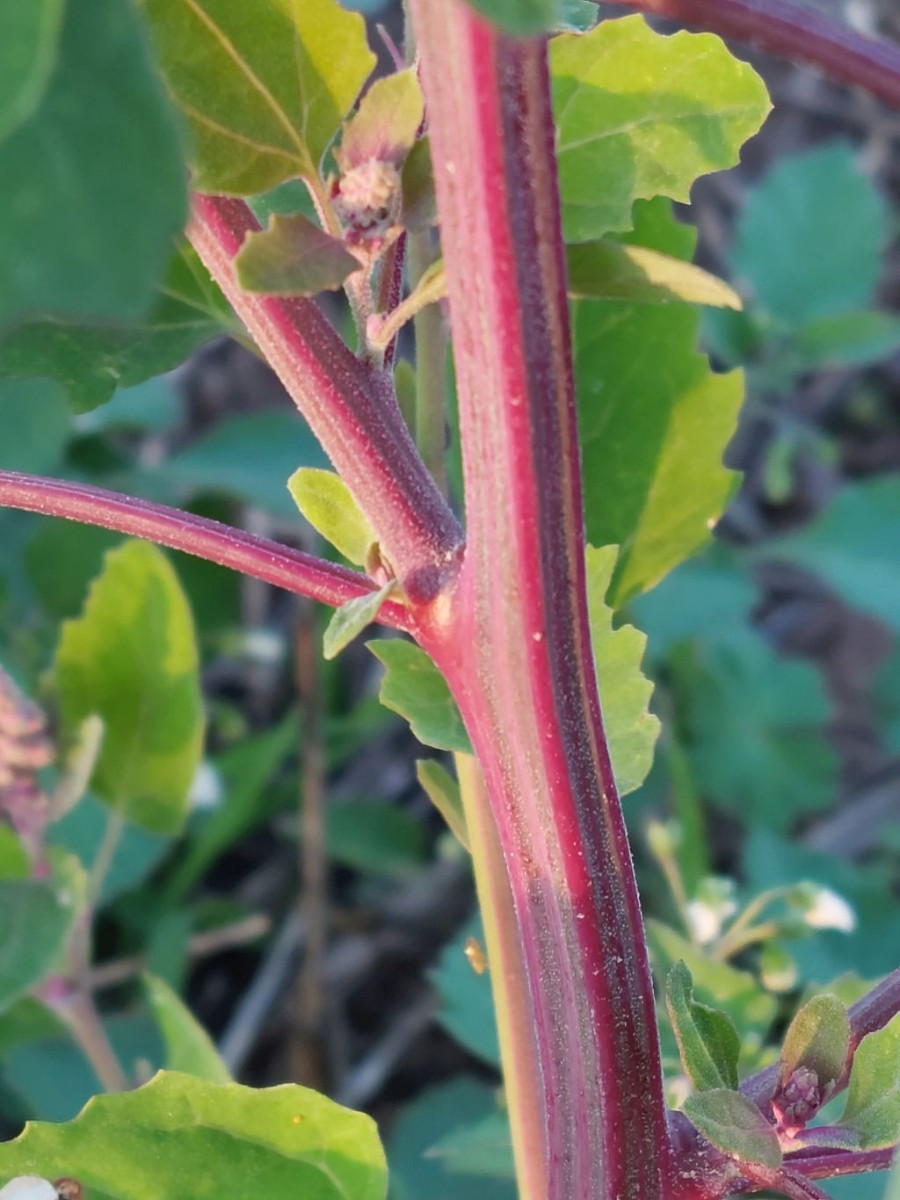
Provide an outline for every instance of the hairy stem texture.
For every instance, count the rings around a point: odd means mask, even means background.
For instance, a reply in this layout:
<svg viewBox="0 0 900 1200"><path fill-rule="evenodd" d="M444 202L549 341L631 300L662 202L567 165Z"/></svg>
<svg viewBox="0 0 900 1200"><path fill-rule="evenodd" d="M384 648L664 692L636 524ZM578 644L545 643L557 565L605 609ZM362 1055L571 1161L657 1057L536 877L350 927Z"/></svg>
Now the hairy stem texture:
<svg viewBox="0 0 900 1200"><path fill-rule="evenodd" d="M867 36L811 7L786 0L613 0L617 5L659 15L730 38L741 40L784 58L816 66L832 79L864 89L891 106L900 107L900 45Z"/></svg>
<svg viewBox="0 0 900 1200"><path fill-rule="evenodd" d="M543 1094L517 1099L514 1141L521 1194L531 1200L657 1200L665 1194L669 1154L652 988L635 879L602 725L587 619L581 487L546 44L501 36L459 0L412 0L431 137L457 369L469 539L463 570L441 620L440 605L424 640L457 697L483 770L516 910L533 1025L507 1053L507 1080L530 1073L511 1069L508 1055L535 1056ZM527 1132L542 1129L539 1145ZM539 1110L526 1119L523 1106Z"/></svg>
<svg viewBox="0 0 900 1200"><path fill-rule="evenodd" d="M411 601L428 603L455 571L462 542L462 531L419 457L396 403L390 376L363 364L347 348L312 301L301 298L280 298L244 292L235 278L233 260L247 234L259 226L244 201L214 196L197 196L188 234L197 252L309 424L377 532L382 547Z"/></svg>
<svg viewBox="0 0 900 1200"><path fill-rule="evenodd" d="M336 607L376 589L364 575L227 525L149 501L75 483L0 470L0 505L103 527L131 536L143 538L247 574L293 592ZM389 600L379 610L378 621L401 628L410 628L409 612L401 605Z"/></svg>

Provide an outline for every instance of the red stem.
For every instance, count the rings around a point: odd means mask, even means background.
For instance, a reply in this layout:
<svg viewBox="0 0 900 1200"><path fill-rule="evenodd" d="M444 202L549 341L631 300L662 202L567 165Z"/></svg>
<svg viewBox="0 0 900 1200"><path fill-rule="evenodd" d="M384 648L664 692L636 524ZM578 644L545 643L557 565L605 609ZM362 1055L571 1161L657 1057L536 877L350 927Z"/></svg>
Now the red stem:
<svg viewBox="0 0 900 1200"><path fill-rule="evenodd" d="M726 37L738 39L784 58L816 66L832 79L866 90L891 106L900 107L900 45L867 36L813 8L786 0L613 0L616 5L655 14Z"/></svg>
<svg viewBox="0 0 900 1200"><path fill-rule="evenodd" d="M418 456L395 399L390 375L369 369L354 356L310 299L282 298L246 293L237 282L232 262L247 233L260 227L242 199L197 195L188 235L202 260L312 428L378 534L383 549L411 601L431 601L457 570L463 539L461 529Z"/></svg>
<svg viewBox="0 0 900 1200"><path fill-rule="evenodd" d="M99 526L157 543L211 561L334 607L376 590L367 576L215 521L152 502L98 488L0 470L0 505ZM409 610L390 600L379 609L378 619L381 623L405 629L412 627Z"/></svg>
<svg viewBox="0 0 900 1200"><path fill-rule="evenodd" d="M863 1151L836 1150L829 1152L822 1151L801 1157L792 1155L786 1161L792 1172L809 1179L826 1179L849 1175L890 1169L895 1153L895 1148L889 1147L883 1149Z"/></svg>
<svg viewBox="0 0 900 1200"><path fill-rule="evenodd" d="M519 1053L537 1055L542 1082L544 1146L516 1147L521 1194L531 1200L659 1200L666 1192L669 1152L652 986L634 874L601 721L587 616L581 488L546 45L502 36L458 0L411 0L428 111L457 367L469 548L446 624L425 629L424 640L455 692L482 766L510 879L528 977L535 1032ZM547 1187L538 1193L539 1168L523 1156L542 1156Z"/></svg>

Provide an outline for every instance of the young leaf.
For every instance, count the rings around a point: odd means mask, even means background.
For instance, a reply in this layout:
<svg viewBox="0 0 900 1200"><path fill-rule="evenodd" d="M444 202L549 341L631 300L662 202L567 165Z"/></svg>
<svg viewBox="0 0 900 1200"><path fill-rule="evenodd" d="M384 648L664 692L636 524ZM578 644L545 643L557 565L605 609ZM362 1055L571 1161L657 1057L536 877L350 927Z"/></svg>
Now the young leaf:
<svg viewBox="0 0 900 1200"><path fill-rule="evenodd" d="M65 0L31 0L28 4L6 4L0 10L0 141L12 133L36 108L48 85L57 57Z"/></svg>
<svg viewBox="0 0 900 1200"><path fill-rule="evenodd" d="M736 477L722 465L722 454L735 428L743 393L741 374L715 375L695 348L700 316L694 308L676 302L662 307L583 299L572 306L575 365L584 467L587 538L594 545L618 544L621 550L607 601L616 609L632 597L657 583L666 573L703 544L731 494ZM635 204L635 239L665 253L690 258L694 235L674 219L667 201Z"/></svg>
<svg viewBox="0 0 900 1200"><path fill-rule="evenodd" d="M749 65L734 59L719 38L708 34L660 36L639 15L604 22L585 35L564 34L552 40L550 51L564 230L567 241L587 241L613 230L630 229L633 200L661 195L687 202L691 185L699 176L735 165L741 144L758 130L770 107L763 83Z"/></svg>
<svg viewBox="0 0 900 1200"><path fill-rule="evenodd" d="M184 109L191 130L194 183L199 191L235 195L258 194L295 175L316 179L323 155L376 62L366 42L363 16L345 11L336 0L255 0L251 8L240 0L139 0L149 19L166 80L176 102Z"/></svg>
<svg viewBox="0 0 900 1200"><path fill-rule="evenodd" d="M693 983L690 972L680 959L669 972L666 987L666 1003L677 1041L683 1067L696 1091L705 1091L716 1088L736 1089L738 1085L737 1065L740 1052L740 1038L730 1018L723 1012L698 1003L693 998Z"/></svg>
<svg viewBox="0 0 900 1200"><path fill-rule="evenodd" d="M613 629L613 610L606 605L605 600L617 559L617 548L612 546L599 549L588 546L586 553L588 597L592 647L600 681L601 707L611 758L620 795L625 795L637 789L649 773L660 728L660 721L647 710L654 685L641 673L640 668L646 646L646 636L628 624Z"/></svg>
<svg viewBox="0 0 900 1200"><path fill-rule="evenodd" d="M231 1076L209 1036L177 994L164 980L148 973L144 978L144 987L151 1010L162 1035L165 1046L165 1065L167 1069L182 1072L212 1083L226 1084L231 1082Z"/></svg>
<svg viewBox="0 0 900 1200"><path fill-rule="evenodd" d="M839 1078L843 1070L850 1039L850 1028L847 1010L838 997L830 993L822 993L813 997L797 1011L785 1034L780 1057L780 1074L783 1081L799 1066L815 1072L820 1088L825 1089Z"/></svg>
<svg viewBox="0 0 900 1200"><path fill-rule="evenodd" d="M0 145L0 177L3 181L4 209L16 227L0 240L0 326L38 313L83 320L126 320L140 317L151 303L174 238L183 226L186 213L186 183L175 119L147 57L141 23L129 0L94 0L90 3L69 3L65 8L56 62L32 112ZM4 5L4 10L26 13L38 4ZM115 104L110 102L110 80L116 80Z"/></svg>
<svg viewBox="0 0 900 1200"><path fill-rule="evenodd" d="M405 160L401 173L402 211L402 223L406 229L413 232L423 230L434 224L437 218L435 192L429 140L425 136L415 144Z"/></svg>
<svg viewBox="0 0 900 1200"><path fill-rule="evenodd" d="M447 751L472 753L471 745L458 710L443 677L425 652L410 642L394 639L370 641L365 644L386 668L379 695L382 703L408 720L414 733L423 744Z"/></svg>
<svg viewBox="0 0 900 1200"><path fill-rule="evenodd" d="M864 1037L854 1053L849 1083L847 1105L840 1124L857 1131L860 1136L860 1144L863 1149L875 1149L892 1145L900 1139L900 1014L896 1014L883 1028Z"/></svg>
<svg viewBox="0 0 900 1200"><path fill-rule="evenodd" d="M388 162L399 168L413 147L424 113L424 104L415 69L410 68L376 80L366 92L357 111L347 123L339 146L335 151L335 157L342 174L371 159Z"/></svg>
<svg viewBox="0 0 900 1200"><path fill-rule="evenodd" d="M648 248L605 239L567 246L567 288L570 298L622 300L637 304L665 304L677 301L693 304L740 309L742 305L741 297L728 284L689 262Z"/></svg>
<svg viewBox="0 0 900 1200"><path fill-rule="evenodd" d="M333 613L323 637L323 654L326 660L333 659L360 633L375 619L383 603L396 587L396 580L391 580L379 590L356 598L345 603Z"/></svg>
<svg viewBox="0 0 900 1200"><path fill-rule="evenodd" d="M377 542L375 532L360 509L342 478L332 471L310 468L300 468L289 478L287 486L299 510L309 523L349 561L358 566L365 566L372 546Z"/></svg>
<svg viewBox="0 0 900 1200"><path fill-rule="evenodd" d="M148 543L133 541L107 553L103 573L94 581L82 616L63 625L55 662L55 675L65 727L74 730L88 715L100 715L106 732L92 783L95 794L128 820L155 833L176 833L186 817L188 792L200 758L204 726L195 637L190 611L176 575L162 552Z"/></svg>
<svg viewBox="0 0 900 1200"><path fill-rule="evenodd" d="M156 302L149 313L138 321L110 324L85 324L44 318L24 322L0 337L0 377L50 377L63 385L75 412L86 412L109 400L117 389L133 386L178 366L201 345L224 332L234 334L240 329L226 301L186 242L173 256Z"/></svg>
<svg viewBox="0 0 900 1200"><path fill-rule="evenodd" d="M750 282L758 304L790 329L817 318L847 312L866 306L881 272L881 251L887 236L887 207L857 165L850 145L835 143L783 159L750 194L740 214L732 258L739 275Z"/></svg>
<svg viewBox="0 0 900 1200"><path fill-rule="evenodd" d="M322 291L339 289L349 275L361 269L361 264L346 248L342 241L326 232L300 212L290 216L273 215L266 230L248 234L235 261L239 281L246 290L269 294L313 296Z"/></svg>
<svg viewBox="0 0 900 1200"><path fill-rule="evenodd" d="M370 317L367 332L371 345L377 349L385 349L407 321L428 304L437 302L446 296L446 279L443 260L439 258L424 271L412 292L387 315Z"/></svg>
<svg viewBox="0 0 900 1200"><path fill-rule="evenodd" d="M684 1105L684 1112L702 1135L721 1151L741 1161L776 1169L781 1165L782 1153L775 1130L751 1101L738 1092L721 1088L707 1091L688 1097Z"/></svg>
<svg viewBox="0 0 900 1200"><path fill-rule="evenodd" d="M443 817L451 831L465 849L470 850L459 785L456 780L434 759L416 761L416 773L418 781Z"/></svg>
<svg viewBox="0 0 900 1200"><path fill-rule="evenodd" d="M250 1197L283 1200L301 1195L307 1200L383 1200L386 1186L386 1164L374 1122L300 1086L291 1085L255 1090L235 1084L218 1085L177 1073L161 1073L140 1090L94 1098L75 1120L61 1126L31 1122L17 1139L0 1145L0 1181L25 1173L53 1177L63 1162L68 1175L81 1181L87 1195L101 1195L108 1200L158 1200L162 1196L215 1196L217 1200L246 1200Z"/></svg>

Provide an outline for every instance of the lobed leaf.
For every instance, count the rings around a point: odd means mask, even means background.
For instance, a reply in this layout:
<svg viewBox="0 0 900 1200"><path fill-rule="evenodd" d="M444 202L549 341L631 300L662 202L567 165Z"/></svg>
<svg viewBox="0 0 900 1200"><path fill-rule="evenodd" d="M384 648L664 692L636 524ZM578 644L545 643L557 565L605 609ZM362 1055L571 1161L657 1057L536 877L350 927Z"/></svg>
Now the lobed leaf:
<svg viewBox="0 0 900 1200"><path fill-rule="evenodd" d="M161 550L145 542L131 541L106 554L103 572L94 582L81 617L64 623L53 667L65 727L72 731L88 716L98 714L104 722L104 738L92 783L94 793L125 819L156 833L177 833L186 817L189 790L200 758L204 725L197 650L190 610L177 578Z"/></svg>
<svg viewBox="0 0 900 1200"><path fill-rule="evenodd" d="M615 609L650 587L702 545L733 491L736 476L722 465L723 452L734 431L743 395L741 373L713 374L705 357L695 349L699 326L698 312L684 304L652 306L616 301L579 300L572 305L576 384L582 444L587 538L594 545L618 544L621 551L607 600ZM689 258L693 235L675 220L665 202L635 205L636 239L649 242L654 249Z"/></svg>
<svg viewBox="0 0 900 1200"><path fill-rule="evenodd" d="M386 668L379 695L382 703L405 718L420 741L435 748L449 751L471 753L472 748L457 707L443 677L427 654L417 646L409 642L397 639L369 641L366 645Z"/></svg>
<svg viewBox="0 0 900 1200"><path fill-rule="evenodd" d="M646 636L630 625L613 626L613 611L605 602L617 559L617 548L612 546L599 549L589 546L586 550L587 583L592 649L597 667L604 727L619 794L625 795L637 789L649 773L660 728L659 720L648 708L654 685L640 670L646 646Z"/></svg>
<svg viewBox="0 0 900 1200"><path fill-rule="evenodd" d="M633 201L660 195L687 202L691 186L699 176L735 165L741 144L758 130L770 108L765 86L750 66L732 57L722 41L713 35L680 33L667 37L656 34L639 14L603 22L588 34L562 34L551 41L550 53L564 232L567 241L586 241L610 231L630 229Z"/></svg>
<svg viewBox="0 0 900 1200"><path fill-rule="evenodd" d="M638 304L666 304L674 301L740 310L742 300L730 285L689 262L648 248L606 239L567 246L567 289L570 297L576 299L623 300Z"/></svg>
<svg viewBox="0 0 900 1200"><path fill-rule="evenodd" d="M198 191L243 196L261 193L296 175L316 179L326 150L376 62L367 44L363 16L345 11L336 0L257 0L250 6L242 0L138 0L149 20L169 91L186 116L191 135L194 183Z"/></svg>
<svg viewBox="0 0 900 1200"><path fill-rule="evenodd" d="M749 196L738 218L732 259L736 269L750 287L759 306L790 329L815 319L851 311L867 305L881 272L881 252L887 237L887 207L857 165L850 145L837 142L786 158L775 166Z"/></svg>
<svg viewBox="0 0 900 1200"><path fill-rule="evenodd" d="M361 264L347 249L342 240L329 234L300 212L289 216L272 215L267 230L249 233L235 259L238 280L245 290L269 294L313 296L324 290L338 290L349 275L361 269Z"/></svg>
<svg viewBox="0 0 900 1200"><path fill-rule="evenodd" d="M63 1125L30 1123L19 1137L0 1146L0 1182L25 1173L54 1178L62 1170L80 1182L88 1195L109 1200L158 1200L162 1196L189 1196L196 1200L245 1200L252 1195L274 1200L383 1200L386 1188L386 1166L375 1126L370 1118L344 1108L306 1088L291 1085L255 1090L235 1084L219 1085L178 1073L161 1073L137 1091L94 1098L73 1121Z"/></svg>

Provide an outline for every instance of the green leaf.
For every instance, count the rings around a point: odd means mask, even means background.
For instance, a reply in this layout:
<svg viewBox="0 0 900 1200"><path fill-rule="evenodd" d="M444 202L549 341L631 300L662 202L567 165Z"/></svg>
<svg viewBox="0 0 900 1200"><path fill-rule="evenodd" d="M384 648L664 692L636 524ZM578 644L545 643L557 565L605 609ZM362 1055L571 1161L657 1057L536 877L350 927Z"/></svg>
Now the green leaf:
<svg viewBox="0 0 900 1200"><path fill-rule="evenodd" d="M457 707L443 677L427 654L413 643L398 639L369 641L366 645L386 668L379 695L382 704L409 720L412 731L423 744L447 751L472 753L472 748Z"/></svg>
<svg viewBox="0 0 900 1200"><path fill-rule="evenodd" d="M695 350L700 317L694 308L676 302L663 307L583 299L573 305L575 368L584 467L587 538L594 545L620 545L620 556L607 601L615 608L650 587L704 543L732 493L736 476L722 465L722 454L735 428L743 393L742 374L714 375L705 357ZM637 237L646 236L657 249L690 254L690 238L662 204L636 205Z"/></svg>
<svg viewBox="0 0 900 1200"><path fill-rule="evenodd" d="M24 845L14 829L5 824L0 824L0 881L11 881L25 879L31 874L31 862Z"/></svg>
<svg viewBox="0 0 900 1200"><path fill-rule="evenodd" d="M165 1065L168 1070L179 1071L213 1083L226 1084L231 1082L231 1077L209 1036L172 988L161 978L147 973L144 977L144 989L152 1012L162 1034L165 1047Z"/></svg>
<svg viewBox="0 0 900 1200"><path fill-rule="evenodd" d="M247 1200L251 1195L279 1200L298 1195L310 1200L383 1200L387 1170L375 1126L369 1117L354 1113L305 1088L293 1085L255 1090L234 1084L218 1085L177 1073L161 1073L141 1090L94 1098L74 1121L60 1126L32 1122L16 1140L0 1145L0 1180L27 1173L54 1178L60 1162L65 1164L67 1173L81 1182L87 1194L110 1200L158 1200L162 1196L214 1197L218 1200Z"/></svg>
<svg viewBox="0 0 900 1200"><path fill-rule="evenodd" d="M484 935L480 917L476 914L445 947L437 966L429 975L440 996L441 1005L438 1015L439 1023L468 1051L493 1066L499 1066L500 1055L489 972L476 973L465 951L472 937L484 946Z"/></svg>
<svg viewBox="0 0 900 1200"><path fill-rule="evenodd" d="M468 0L472 7L507 32L522 35L541 33L553 27L556 16L557 5L554 0Z"/></svg>
<svg viewBox="0 0 900 1200"><path fill-rule="evenodd" d="M450 1174L502 1179L513 1179L515 1174L509 1117L506 1113L498 1111L490 1114L474 1124L452 1130L429 1148L428 1157L438 1159Z"/></svg>
<svg viewBox="0 0 900 1200"><path fill-rule="evenodd" d="M466 850L470 850L466 821L458 782L434 759L416 761L416 773L418 781L443 817L449 829Z"/></svg>
<svg viewBox="0 0 900 1200"><path fill-rule="evenodd" d="M815 370L843 366L862 366L885 359L900 349L900 318L887 313L872 311L860 311L816 318L797 330L790 347L790 354L797 357L805 369Z"/></svg>
<svg viewBox="0 0 900 1200"><path fill-rule="evenodd" d="M896 1014L883 1028L864 1037L854 1053L848 1089L847 1105L840 1124L859 1132L861 1149L876 1149L892 1145L900 1139L900 1014Z"/></svg>
<svg viewBox="0 0 900 1200"><path fill-rule="evenodd" d="M10 135L37 107L49 83L56 61L66 0L31 0L29 4L7 3L0 6L0 141Z"/></svg>
<svg viewBox="0 0 900 1200"><path fill-rule="evenodd" d="M895 631L900 630L900 605L898 601L900 549L900 480L889 476L847 485L830 503L824 512L798 534L769 543L766 557L786 560L812 571L850 605L878 618Z"/></svg>
<svg viewBox="0 0 900 1200"><path fill-rule="evenodd" d="M784 1081L797 1067L806 1067L816 1073L820 1088L825 1089L840 1077L844 1067L850 1040L850 1026L846 1008L837 996L826 992L813 997L800 1008L792 1020L785 1035L780 1056L781 1076Z"/></svg>
<svg viewBox="0 0 900 1200"><path fill-rule="evenodd" d="M323 637L323 654L326 660L333 659L360 633L375 620L380 609L396 587L396 580L391 580L377 591L356 598L345 603L333 613Z"/></svg>
<svg viewBox="0 0 900 1200"><path fill-rule="evenodd" d="M287 486L299 510L309 523L349 561L358 566L366 566L372 546L377 543L376 535L342 478L332 471L310 468L300 468L289 478Z"/></svg>
<svg viewBox="0 0 900 1200"><path fill-rule="evenodd" d="M666 304L674 301L702 305L740 309L742 304L741 298L728 284L693 264L642 246L629 245L606 239L567 246L567 289L570 297L576 299L624 300L636 304Z"/></svg>
<svg viewBox="0 0 900 1200"><path fill-rule="evenodd" d="M62 954L69 931L78 911L82 875L73 860L64 859L49 882L26 879L0 881L0 1012L8 1007L52 971Z"/></svg>
<svg viewBox="0 0 900 1200"><path fill-rule="evenodd" d="M833 801L837 760L823 733L829 710L819 673L808 663L782 660L763 640L749 632L719 643L701 642L674 656L670 665L679 697L685 743L699 786L709 799L737 815L744 824L787 830L799 815L821 809Z"/></svg>
<svg viewBox="0 0 900 1200"><path fill-rule="evenodd" d="M284 483L299 464L318 466L326 461L320 446L308 426L293 412L286 410L264 410L229 416L174 456L154 474L154 481L165 481L177 487L219 495L231 496L262 508L269 513L289 520L296 519L296 510Z"/></svg>
<svg viewBox="0 0 900 1200"><path fill-rule="evenodd" d="M366 42L363 17L345 11L336 0L255 0L251 9L239 0L138 0L149 18L163 71L173 98L186 114L191 133L194 183L198 191L235 195L259 194L294 176L316 178L324 154L376 62Z"/></svg>
<svg viewBox="0 0 900 1200"><path fill-rule="evenodd" d="M394 806L363 801L331 804L326 813L326 843L329 857L335 861L364 872L395 879L410 876L421 869L426 860L425 831L423 825L407 812Z"/></svg>
<svg viewBox="0 0 900 1200"><path fill-rule="evenodd" d="M782 1153L775 1130L751 1101L736 1091L725 1089L714 1089L688 1097L684 1105L684 1112L702 1135L713 1145L730 1156L744 1162L760 1164L775 1170L781 1165Z"/></svg>
<svg viewBox="0 0 900 1200"><path fill-rule="evenodd" d="M193 252L185 243L172 258L156 303L145 318L125 324L86 324L46 318L24 322L0 337L0 377L44 376L58 381L67 390L73 410L85 413L110 399L118 387L130 387L179 366L201 345L224 332L235 334L239 327L226 301Z"/></svg>
<svg viewBox="0 0 900 1200"><path fill-rule="evenodd" d="M604 727L619 793L625 795L637 789L649 773L660 728L660 721L647 710L654 686L641 672L640 668L646 646L646 636L628 624L613 628L613 611L604 600L612 578L617 556L617 548L612 546L601 549L587 547L586 556L588 597L592 647L597 667Z"/></svg>
<svg viewBox="0 0 900 1200"><path fill-rule="evenodd" d="M248 234L235 261L239 281L246 290L269 294L313 296L322 291L339 289L349 275L361 269L361 264L347 249L341 240L327 233L301 213L289 216L273 215L266 230Z"/></svg>
<svg viewBox="0 0 900 1200"><path fill-rule="evenodd" d="M701 1091L717 1088L738 1088L737 1066L740 1052L740 1039L732 1021L725 1013L698 1003L693 998L693 983L690 972L683 961L679 960L669 972L666 985L666 1004L678 1044L683 1067L695 1089Z"/></svg>
<svg viewBox="0 0 900 1200"><path fill-rule="evenodd" d="M190 611L175 573L160 549L136 540L107 553L103 573L94 581L81 618L64 623L55 661L55 674L65 726L71 731L92 713L101 716L106 731L92 783L94 792L122 817L155 833L177 833L186 817L188 793L201 753L204 726L196 644Z"/></svg>
<svg viewBox="0 0 900 1200"><path fill-rule="evenodd" d="M737 164L740 145L758 130L770 108L764 84L749 65L733 58L719 37L681 32L668 38L655 33L640 15L603 22L588 34L564 34L552 40L550 51L564 230L567 241L587 241L613 230L630 229L633 200L661 195L687 203L691 185L699 176Z"/></svg>
<svg viewBox="0 0 900 1200"><path fill-rule="evenodd" d="M7 219L0 242L0 326L35 313L89 320L127 320L141 316L151 302L174 240L186 218L186 182L174 118L146 53L141 24L129 0L96 0L67 4L55 65L36 108L0 146L0 168ZM110 103L110 81L115 80L115 103Z"/></svg>
<svg viewBox="0 0 900 1200"><path fill-rule="evenodd" d="M852 311L866 305L881 273L881 251L887 236L887 208L857 165L851 147L845 143L836 143L784 158L750 194L739 216L732 258L737 272L751 285L757 304L789 328L799 327L816 318Z"/></svg>
<svg viewBox="0 0 900 1200"><path fill-rule="evenodd" d="M347 123L339 146L335 152L335 158L342 174L372 159L400 167L413 147L424 116L424 103L416 72L412 67L375 80L364 95L357 111Z"/></svg>
<svg viewBox="0 0 900 1200"><path fill-rule="evenodd" d="M0 465L3 469L38 474L51 474L59 468L60 461L71 431L71 416L61 391L54 383L44 380L0 381Z"/></svg>

